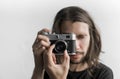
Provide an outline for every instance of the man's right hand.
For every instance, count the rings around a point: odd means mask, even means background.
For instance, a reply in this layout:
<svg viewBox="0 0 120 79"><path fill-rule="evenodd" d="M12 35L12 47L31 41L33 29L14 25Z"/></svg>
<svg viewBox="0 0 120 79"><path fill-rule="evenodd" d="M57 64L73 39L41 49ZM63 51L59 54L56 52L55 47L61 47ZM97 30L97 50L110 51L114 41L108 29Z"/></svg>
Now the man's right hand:
<svg viewBox="0 0 120 79"><path fill-rule="evenodd" d="M43 56L44 51L45 53L46 47L47 49L50 45L50 42L48 37L42 34L44 32L50 32L50 30L46 29L42 29L42 30L38 32L37 37L32 47L34 56L35 66L36 68L44 70L42 69L44 69Z"/></svg>

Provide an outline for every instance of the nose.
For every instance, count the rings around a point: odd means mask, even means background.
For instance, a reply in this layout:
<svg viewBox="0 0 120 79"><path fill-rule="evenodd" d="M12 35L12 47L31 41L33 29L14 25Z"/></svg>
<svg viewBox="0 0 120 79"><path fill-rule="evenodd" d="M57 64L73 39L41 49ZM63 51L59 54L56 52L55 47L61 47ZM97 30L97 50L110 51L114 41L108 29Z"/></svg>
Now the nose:
<svg viewBox="0 0 120 79"><path fill-rule="evenodd" d="M80 40L76 40L76 50L79 50L80 48Z"/></svg>

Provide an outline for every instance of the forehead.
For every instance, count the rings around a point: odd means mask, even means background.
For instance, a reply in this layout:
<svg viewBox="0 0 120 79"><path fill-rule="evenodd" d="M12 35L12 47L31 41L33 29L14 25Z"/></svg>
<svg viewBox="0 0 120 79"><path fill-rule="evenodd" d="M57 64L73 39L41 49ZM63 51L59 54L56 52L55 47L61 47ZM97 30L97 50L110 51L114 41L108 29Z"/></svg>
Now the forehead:
<svg viewBox="0 0 120 79"><path fill-rule="evenodd" d="M89 27L87 23L81 22L77 22L65 21L62 25L61 29L62 33L73 33L77 34L82 33L89 33Z"/></svg>

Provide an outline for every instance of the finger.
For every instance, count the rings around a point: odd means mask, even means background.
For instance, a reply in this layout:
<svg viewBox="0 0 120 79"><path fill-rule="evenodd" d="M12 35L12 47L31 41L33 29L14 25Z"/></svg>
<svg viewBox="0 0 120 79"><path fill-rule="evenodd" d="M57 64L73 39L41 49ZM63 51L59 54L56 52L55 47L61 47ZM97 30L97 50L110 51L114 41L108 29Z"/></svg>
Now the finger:
<svg viewBox="0 0 120 79"><path fill-rule="evenodd" d="M43 32L50 32L52 31L46 28L45 28L38 32L38 36L40 34L43 34Z"/></svg>
<svg viewBox="0 0 120 79"><path fill-rule="evenodd" d="M42 48L33 48L33 51L34 55L38 55L42 54L45 50L47 48L43 47L40 47Z"/></svg>
<svg viewBox="0 0 120 79"><path fill-rule="evenodd" d="M50 30L46 28L43 29L39 31L34 43L33 44L33 48L35 44L36 46L36 43L38 43L42 40L38 38L40 33L40 35L41 35L43 31L48 32L50 32ZM48 39L44 41L49 41L49 39Z"/></svg>
<svg viewBox="0 0 120 79"><path fill-rule="evenodd" d="M38 36L37 36L32 46L33 49L36 45L37 43L38 45L39 41Z"/></svg>
<svg viewBox="0 0 120 79"><path fill-rule="evenodd" d="M38 55L42 53L46 48L47 47L43 46L40 42L36 42L36 40L32 46L33 51L35 55Z"/></svg>
<svg viewBox="0 0 120 79"><path fill-rule="evenodd" d="M35 42L36 42L36 43L40 41L38 40L41 40L39 37L40 34L41 36L43 32L50 32L50 30L46 28L43 29L38 32ZM41 38L43 38L42 36ZM48 40L49 42L49 39Z"/></svg>
<svg viewBox="0 0 120 79"><path fill-rule="evenodd" d="M45 46L49 46L50 43L49 43L49 39L44 40L47 41L48 43L44 43L43 41L41 45L41 41L42 39L39 39L37 34L37 36L32 46L32 48L35 55L41 54L46 48ZM45 28L45 29L42 29L41 31L38 32L38 34L43 32L42 31L45 31L45 32L50 32L50 30ZM43 45L42 45L43 44Z"/></svg>
<svg viewBox="0 0 120 79"><path fill-rule="evenodd" d="M40 44L44 47L48 48L50 46L50 42L46 42L42 40L41 40Z"/></svg>
<svg viewBox="0 0 120 79"><path fill-rule="evenodd" d="M50 42L48 38L43 36L44 35L40 35L39 34L40 38L36 38L36 39L33 45L33 48L38 48L36 49L44 48L45 46L45 48L50 46Z"/></svg>
<svg viewBox="0 0 120 79"><path fill-rule="evenodd" d="M63 65L69 66L70 62L70 58L68 54L67 50L64 51L64 56Z"/></svg>
<svg viewBox="0 0 120 79"><path fill-rule="evenodd" d="M41 40L43 40L47 42L50 42L48 37L44 35L38 35L38 39Z"/></svg>
<svg viewBox="0 0 120 79"><path fill-rule="evenodd" d="M39 45L39 44L41 40L41 39L38 38L38 34L32 46L32 48L36 48L41 45Z"/></svg>
<svg viewBox="0 0 120 79"><path fill-rule="evenodd" d="M49 50L45 52L44 55L45 60L44 60L47 66L48 65L53 65L54 64L52 51L55 46L56 45L53 45L49 47L51 48L47 49Z"/></svg>
<svg viewBox="0 0 120 79"><path fill-rule="evenodd" d="M49 51L48 54L49 58L48 56L49 60L50 63L51 61L51 64L56 64L54 62L55 58L55 54L53 57L53 50L55 46L54 44L52 45L51 45L48 51Z"/></svg>
<svg viewBox="0 0 120 79"><path fill-rule="evenodd" d="M37 36L34 43L38 43L40 40L38 38L38 36Z"/></svg>
<svg viewBox="0 0 120 79"><path fill-rule="evenodd" d="M43 46L41 43L41 41L37 42L35 41L32 47L32 48L37 50L38 49L42 48Z"/></svg>
<svg viewBox="0 0 120 79"><path fill-rule="evenodd" d="M47 54L52 58L52 54L54 53L52 53L55 46L54 43L53 46L52 44L48 50Z"/></svg>
<svg viewBox="0 0 120 79"><path fill-rule="evenodd" d="M53 62L56 64L56 57L54 53L52 53Z"/></svg>

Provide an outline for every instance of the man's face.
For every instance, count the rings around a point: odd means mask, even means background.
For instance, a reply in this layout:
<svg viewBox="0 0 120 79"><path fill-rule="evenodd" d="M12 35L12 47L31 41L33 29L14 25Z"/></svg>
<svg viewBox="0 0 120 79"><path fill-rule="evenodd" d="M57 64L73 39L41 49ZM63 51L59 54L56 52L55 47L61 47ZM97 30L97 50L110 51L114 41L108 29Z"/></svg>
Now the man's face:
<svg viewBox="0 0 120 79"><path fill-rule="evenodd" d="M83 60L86 55L87 51L88 50L90 41L89 28L88 24L87 24L83 22L73 22L73 23L70 21L65 21L62 25L62 29L61 27L62 33L72 33L76 34L76 52L77 50L76 55L71 55L70 57L71 63L72 63L76 64L81 62L82 60L82 58Z"/></svg>

